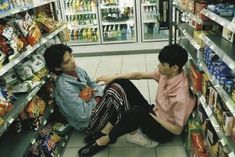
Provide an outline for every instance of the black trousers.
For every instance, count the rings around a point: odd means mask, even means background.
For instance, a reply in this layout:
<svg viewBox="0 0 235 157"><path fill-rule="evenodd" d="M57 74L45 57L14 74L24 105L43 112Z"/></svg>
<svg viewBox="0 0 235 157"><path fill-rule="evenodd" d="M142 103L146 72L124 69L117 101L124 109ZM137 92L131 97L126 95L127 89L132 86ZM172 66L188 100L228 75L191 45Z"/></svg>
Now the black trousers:
<svg viewBox="0 0 235 157"><path fill-rule="evenodd" d="M153 119L149 113L155 113L151 110L154 106L155 105L150 105L140 92L132 82L128 80L115 80L114 82L119 84L120 85L121 85L125 92L129 103L130 103L130 110L125 113L122 119L119 123L115 125L109 135L110 139L110 140L114 140L120 136L133 131L139 128L140 128L142 132L152 139L162 143L169 141L172 138L173 134L164 128L154 119Z"/></svg>

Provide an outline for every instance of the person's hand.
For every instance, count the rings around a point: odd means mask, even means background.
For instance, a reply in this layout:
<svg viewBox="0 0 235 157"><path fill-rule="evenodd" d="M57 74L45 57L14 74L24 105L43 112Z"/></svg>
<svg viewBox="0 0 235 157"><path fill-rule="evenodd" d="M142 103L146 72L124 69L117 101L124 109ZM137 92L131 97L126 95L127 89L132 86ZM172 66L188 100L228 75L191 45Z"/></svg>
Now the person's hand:
<svg viewBox="0 0 235 157"><path fill-rule="evenodd" d="M116 75L118 74L115 74L111 75L104 75L100 76L95 79L97 83L104 85L109 83L113 81L115 78L116 80Z"/></svg>
<svg viewBox="0 0 235 157"><path fill-rule="evenodd" d="M96 99L95 100L98 105L101 100L101 98L102 97L98 96L94 98Z"/></svg>

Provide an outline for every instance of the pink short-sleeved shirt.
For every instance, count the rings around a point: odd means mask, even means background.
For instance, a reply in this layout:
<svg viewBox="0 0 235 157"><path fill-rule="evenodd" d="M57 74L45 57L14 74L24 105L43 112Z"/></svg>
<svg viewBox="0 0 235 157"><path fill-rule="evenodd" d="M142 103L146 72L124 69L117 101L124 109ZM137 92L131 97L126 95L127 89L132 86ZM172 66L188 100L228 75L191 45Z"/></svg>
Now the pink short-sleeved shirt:
<svg viewBox="0 0 235 157"><path fill-rule="evenodd" d="M190 93L189 88L188 79L187 75L183 72L182 72L178 75L170 79L166 79L168 78L164 75L161 75L159 71L157 70L153 72L152 77L158 82L159 82L155 100L156 105L153 109L156 115L160 118L169 122L173 124L177 124L183 127L186 123L195 105L195 97L193 97Z"/></svg>

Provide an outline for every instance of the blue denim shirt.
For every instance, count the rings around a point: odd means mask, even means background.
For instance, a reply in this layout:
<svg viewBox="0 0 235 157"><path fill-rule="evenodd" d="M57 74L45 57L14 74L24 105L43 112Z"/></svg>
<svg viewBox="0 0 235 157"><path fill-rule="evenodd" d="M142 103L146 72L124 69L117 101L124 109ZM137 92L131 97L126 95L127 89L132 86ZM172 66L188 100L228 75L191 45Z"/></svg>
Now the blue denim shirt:
<svg viewBox="0 0 235 157"><path fill-rule="evenodd" d="M102 87L97 84L88 76L87 72L82 69L78 67L76 69L76 73L80 80L79 82L76 78L75 78L69 75L63 73L57 77L56 81L55 94L55 100L57 104L59 107L61 113L66 117L68 121L74 128L78 130L82 130L87 127L89 122L92 111L92 109L96 106L96 102L94 98L94 97L99 96L103 97L103 91ZM91 87L96 90L96 91L93 98L88 102L86 102L79 97L79 95L80 91L86 86L87 86Z"/></svg>

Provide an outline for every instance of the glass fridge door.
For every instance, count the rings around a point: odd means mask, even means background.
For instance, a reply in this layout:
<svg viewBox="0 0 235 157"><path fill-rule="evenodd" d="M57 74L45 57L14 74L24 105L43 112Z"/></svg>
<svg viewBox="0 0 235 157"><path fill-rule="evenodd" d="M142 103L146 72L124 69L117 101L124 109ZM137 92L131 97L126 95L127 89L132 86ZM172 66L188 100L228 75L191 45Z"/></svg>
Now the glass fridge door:
<svg viewBox="0 0 235 157"><path fill-rule="evenodd" d="M70 37L71 39L69 44L71 45L98 44L100 43L100 39L98 23L98 16L97 1L95 0L62 0L63 2L65 21L68 23L68 28L70 32Z"/></svg>
<svg viewBox="0 0 235 157"><path fill-rule="evenodd" d="M99 7L100 21L101 35L102 43L111 43L130 42L136 42L136 26L135 5L135 0L100 0L99 3Z"/></svg>
<svg viewBox="0 0 235 157"><path fill-rule="evenodd" d="M168 0L142 0L141 3L141 13L142 33L142 41L149 41L164 40L168 40L169 36L169 23L168 19L169 19L168 11L169 9Z"/></svg>

